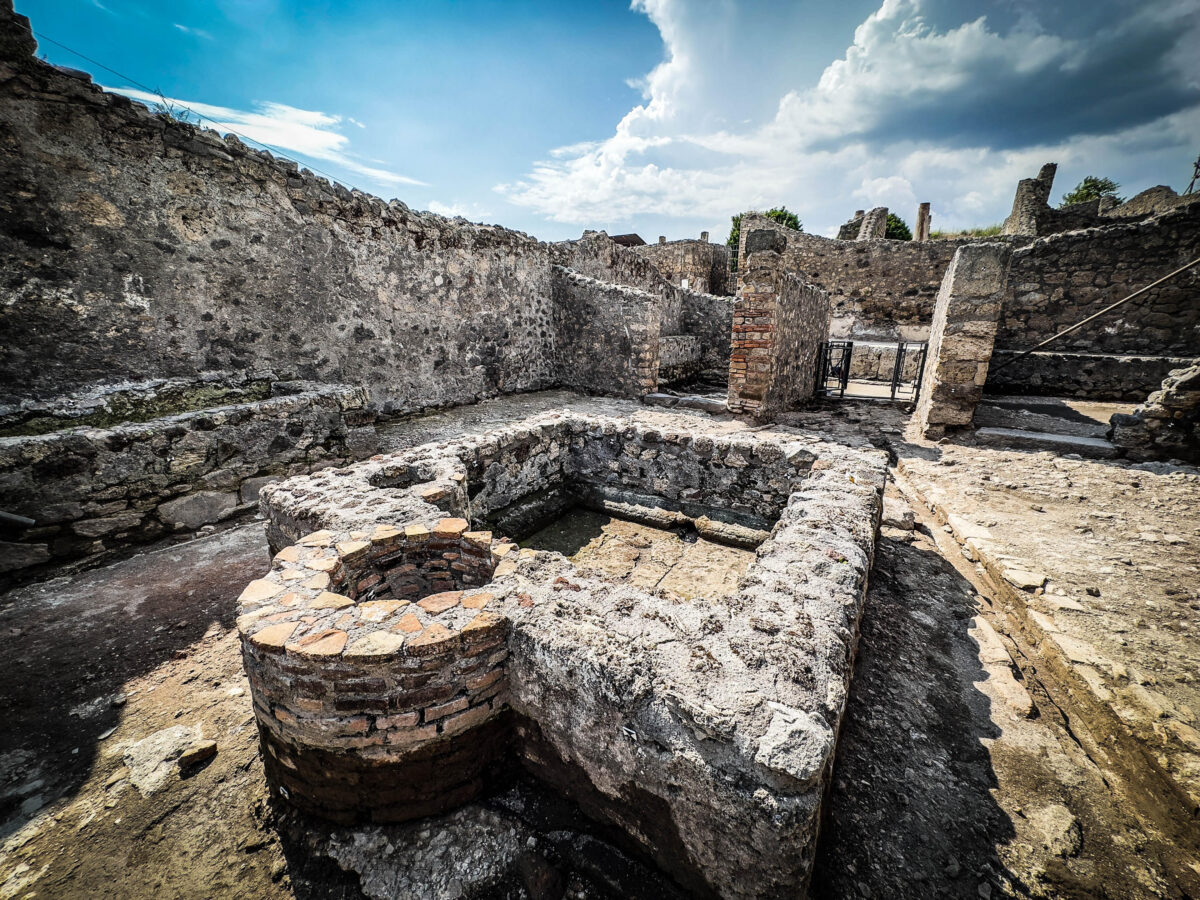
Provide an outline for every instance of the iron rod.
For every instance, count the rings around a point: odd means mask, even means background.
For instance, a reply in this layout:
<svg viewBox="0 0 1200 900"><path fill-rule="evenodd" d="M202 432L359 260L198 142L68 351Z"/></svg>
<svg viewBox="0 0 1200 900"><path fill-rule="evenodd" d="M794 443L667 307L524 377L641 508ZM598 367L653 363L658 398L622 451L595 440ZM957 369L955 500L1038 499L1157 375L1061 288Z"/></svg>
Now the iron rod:
<svg viewBox="0 0 1200 900"><path fill-rule="evenodd" d="M1200 263L1200 256L1187 264L1152 283L1147 285L1115 303L1060 332L1030 349L992 369L990 374L994 374L1030 355L1045 346L1085 325L1089 322L1134 299L1144 293L1184 272Z"/></svg>

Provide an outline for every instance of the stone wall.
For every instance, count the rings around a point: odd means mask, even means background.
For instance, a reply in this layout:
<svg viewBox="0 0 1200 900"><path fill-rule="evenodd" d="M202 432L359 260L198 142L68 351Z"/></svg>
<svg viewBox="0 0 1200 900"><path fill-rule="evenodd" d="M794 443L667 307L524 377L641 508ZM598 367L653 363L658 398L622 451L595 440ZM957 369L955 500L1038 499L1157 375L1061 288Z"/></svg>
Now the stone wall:
<svg viewBox="0 0 1200 900"><path fill-rule="evenodd" d="M745 240L751 230L771 230L786 243L780 250L785 270L829 293L833 316L830 336L834 338L890 341L899 340L924 340L928 337L935 298L944 273L958 247L970 243L970 239L941 241L853 240L832 239L788 229L760 215L745 214L742 225L742 260L745 256Z"/></svg>
<svg viewBox="0 0 1200 900"><path fill-rule="evenodd" d="M556 345L569 349L558 357L557 382L584 392L638 397L654 390L658 385L659 345L663 316L662 297L642 290L595 280L563 267L555 267L552 287L553 311L551 319Z"/></svg>
<svg viewBox="0 0 1200 900"><path fill-rule="evenodd" d="M1002 365L1018 356L1018 351L996 349L993 354L985 392L997 394L1025 394L1083 398L1108 401L1142 401L1152 392L1159 389L1163 380L1174 369L1186 366L1190 360L1180 357L1115 355L1040 351L1001 369Z"/></svg>
<svg viewBox="0 0 1200 900"><path fill-rule="evenodd" d="M383 412L406 412L556 385L559 362L571 350L555 344L552 265L562 263L595 278L642 287L669 286L652 264L605 238L549 245L501 227L470 225L345 189L229 137L191 126L99 89L84 75L38 61L27 21L4 0L0 10L0 266L13 275L0 288L0 403L52 397L104 380L193 377L206 370L275 371L279 377L364 385Z"/></svg>
<svg viewBox="0 0 1200 900"><path fill-rule="evenodd" d="M702 371L702 357L698 339L690 335L661 336L659 344L659 367L658 382L660 386L676 384L695 378Z"/></svg>
<svg viewBox="0 0 1200 900"><path fill-rule="evenodd" d="M1013 252L1010 282L997 337L998 349L1026 350L1063 329L1080 321L1200 256L1200 204L1191 204L1143 221L1121 223L1045 237ZM1052 344L1054 352L1193 357L1200 354L1200 306L1195 299L1200 292L1200 270L1194 269Z"/></svg>
<svg viewBox="0 0 1200 900"><path fill-rule="evenodd" d="M681 318L679 333L693 336L698 340L701 357L701 369L727 371L730 354L734 301L732 297L717 296L689 291L682 291Z"/></svg>
<svg viewBox="0 0 1200 900"><path fill-rule="evenodd" d="M45 433L0 438L0 510L34 519L34 524L0 545L0 573L13 573L46 563L101 555L175 531L193 530L254 507L258 489L269 480L368 455L377 449L372 417L365 414L366 396L362 388L276 383L272 398L187 412L148 421L108 427L82 425Z"/></svg>
<svg viewBox="0 0 1200 900"><path fill-rule="evenodd" d="M1058 164L1048 163L1042 167L1037 178L1021 180L1018 184L1011 213L1004 223L1003 234L1033 237L1045 236L1104 225L1109 220L1137 220L1169 211L1177 207L1200 200L1200 195L1178 195L1168 186L1161 185L1145 190L1124 203L1117 203L1114 199L1106 197L1062 207L1051 206L1050 199Z"/></svg>
<svg viewBox="0 0 1200 900"><path fill-rule="evenodd" d="M1136 460L1159 459L1176 459L1200 464L1200 358L1187 366L1172 371L1163 381L1159 390L1153 393L1129 415L1115 414L1111 421L1110 440L1123 450L1126 456Z"/></svg>
<svg viewBox="0 0 1200 900"><path fill-rule="evenodd" d="M888 209L884 207L868 210L863 218L859 233L856 239L860 241L871 241L882 240L886 238L886 233Z"/></svg>
<svg viewBox="0 0 1200 900"><path fill-rule="evenodd" d="M694 896L773 897L804 893L848 687L885 478L885 455L798 436L709 434L700 419L668 432L616 419L554 414L273 486L262 497L274 531L290 543L314 525L325 529L281 550L271 571L242 594L238 624L252 674L269 653L285 675L315 687L250 681L267 753L301 699L338 726L293 732L286 758L336 738L341 753L322 757L325 778L358 798L358 818L403 818L429 800L405 784L395 792L355 792L366 761L389 759L406 780L403 752L412 753L420 770L467 745L490 761L507 740L513 759L577 802L586 813L622 832ZM361 602L361 582L339 576L340 567L415 565L388 557L431 534L466 540L468 526L516 495L543 488L536 475L561 471L615 495L652 500L665 506L735 500L756 511L772 510L780 519L732 597L685 603L579 571L560 554L511 549L488 534L473 535L496 562L490 581L441 596ZM457 692L435 700L408 695L425 687L404 681L418 671L447 672L450 665L458 675L433 679L438 690ZM280 759L266 768L274 789L311 786ZM485 616L480 628L502 637L491 655L474 654L468 629ZM472 732L435 731L445 718L478 710ZM425 665L433 646L450 654ZM497 690L478 704L472 690Z"/></svg>
<svg viewBox="0 0 1200 900"><path fill-rule="evenodd" d="M782 271L779 254L768 252L750 254L735 305L729 380L728 408L732 412L764 417L800 406L813 396L818 375L817 361L821 346L829 333L829 300L825 292Z"/></svg>
<svg viewBox="0 0 1200 900"><path fill-rule="evenodd" d="M674 285L699 292L717 295L729 295L729 252L726 245L711 243L706 240L679 240L669 242L643 245L633 249L634 253L647 259Z"/></svg>
<svg viewBox="0 0 1200 900"><path fill-rule="evenodd" d="M850 364L850 378L877 381L890 381L894 374L897 354L897 346L890 344L876 344L855 341L852 350ZM901 368L900 377L902 381L915 381L920 373L920 358L918 352L906 352Z"/></svg>
<svg viewBox="0 0 1200 900"><path fill-rule="evenodd" d="M939 439L947 430L970 426L982 393L995 341L996 329L1010 263L1011 250L1006 244L992 243L961 247L956 253L943 281L937 300L921 388L912 425L924 438Z"/></svg>

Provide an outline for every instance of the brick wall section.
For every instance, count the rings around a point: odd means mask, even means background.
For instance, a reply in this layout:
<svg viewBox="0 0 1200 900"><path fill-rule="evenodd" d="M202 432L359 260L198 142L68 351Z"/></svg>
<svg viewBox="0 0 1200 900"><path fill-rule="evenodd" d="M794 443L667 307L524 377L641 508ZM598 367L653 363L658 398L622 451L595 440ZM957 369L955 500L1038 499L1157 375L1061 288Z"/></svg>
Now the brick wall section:
<svg viewBox="0 0 1200 900"><path fill-rule="evenodd" d="M336 385L276 384L277 396L108 428L80 426L38 435L0 437L0 509L34 519L36 524L11 541L0 543L0 573L24 570L22 577L35 573L40 564L87 557L101 557L123 547L152 540L168 532L193 530L252 507L259 487L269 478L295 474L369 455L377 449L372 416L365 414L366 394L362 389Z"/></svg>
<svg viewBox="0 0 1200 900"><path fill-rule="evenodd" d="M735 305L731 348L728 405L731 412L763 417L800 406L812 398L817 377L817 356L829 330L829 303L825 292L780 271L780 257L774 253L750 254Z"/></svg>
<svg viewBox="0 0 1200 900"><path fill-rule="evenodd" d="M947 272L938 295L925 369L913 425L926 438L939 438L949 429L966 427L971 424L976 406L981 398L994 345L998 319L1012 252L1006 244L995 243L966 246L959 249Z"/></svg>
<svg viewBox="0 0 1200 900"><path fill-rule="evenodd" d="M663 315L662 298L649 292L592 279L566 268L555 266L552 289L553 307L552 324L560 346L571 348L559 360L558 378L561 384L586 392L625 396L637 396L654 391L658 384L659 346Z"/></svg>
<svg viewBox="0 0 1200 900"><path fill-rule="evenodd" d="M314 532L276 555L270 574L248 585L239 600L239 628L269 780L294 806L336 821L402 821L454 808L477 796L506 739L496 720L506 707L507 620L491 611L495 596L481 590L512 545L495 543L488 532L469 532L465 520L443 519L431 525L381 526L362 532Z"/></svg>

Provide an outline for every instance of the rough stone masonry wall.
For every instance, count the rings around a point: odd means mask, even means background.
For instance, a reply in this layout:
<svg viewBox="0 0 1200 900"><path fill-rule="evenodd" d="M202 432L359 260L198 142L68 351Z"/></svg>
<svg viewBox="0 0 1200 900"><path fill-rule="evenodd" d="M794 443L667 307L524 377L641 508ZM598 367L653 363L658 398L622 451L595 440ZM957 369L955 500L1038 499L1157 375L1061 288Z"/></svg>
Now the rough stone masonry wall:
<svg viewBox="0 0 1200 900"><path fill-rule="evenodd" d="M558 358L558 379L561 384L586 392L625 396L638 396L654 391L658 383L659 347L663 313L661 297L637 289L594 280L566 268L555 267L552 286L553 312L551 320L558 346L571 349Z"/></svg>
<svg viewBox="0 0 1200 900"><path fill-rule="evenodd" d="M779 254L768 251L750 254L735 305L729 381L728 406L731 412L763 417L797 407L813 397L817 376L817 362L821 345L829 335L829 300L825 292L781 270Z"/></svg>
<svg viewBox="0 0 1200 900"><path fill-rule="evenodd" d="M1173 371L1163 380L1160 389L1154 392L1129 415L1118 414L1113 416L1110 437L1113 443L1124 450L1126 456L1136 460L1159 459L1177 459L1200 464L1200 358L1190 365Z"/></svg>
<svg viewBox="0 0 1200 900"><path fill-rule="evenodd" d="M0 288L0 402L55 396L105 380L192 377L205 370L275 370L281 377L365 385L377 407L397 413L555 385L564 348L554 345L551 266L559 261L612 281L661 278L649 263L606 239L556 248L500 227L468 225L345 189L239 142L161 115L93 85L85 76L39 62L27 21L2 0L0 16L0 266L11 275Z"/></svg>
<svg viewBox="0 0 1200 900"><path fill-rule="evenodd" d="M695 337L699 343L701 369L727 372L731 348L734 301L733 297L705 294L682 290L681 319L679 333Z"/></svg>
<svg viewBox="0 0 1200 900"><path fill-rule="evenodd" d="M1200 204L1196 202L1140 222L1114 224L1042 238L1015 251L997 339L997 349L1025 350L1200 256ZM1194 269L1052 344L1053 351L1062 352L1189 357L1200 356L1200 270Z"/></svg>
<svg viewBox="0 0 1200 900"><path fill-rule="evenodd" d="M371 454L377 448L371 419L362 413L367 399L361 388L296 384L276 386L277 397L189 412L149 421L106 428L79 426L37 435L0 437L0 510L34 519L34 525L16 534L13 541L0 542L0 573L10 573L49 562L103 554L128 545L148 541L172 531L193 530L251 507L264 481Z"/></svg>
<svg viewBox="0 0 1200 900"><path fill-rule="evenodd" d="M391 696L414 688L399 685L432 644L474 657L465 630L489 612L488 633L503 633L508 657L489 656L477 671L506 682L471 732L489 755L500 738L479 731L512 711L514 756L597 818L619 828L695 896L746 898L803 896L811 867L822 798L831 773L838 724L844 710L885 473L884 454L828 444L802 436L781 443L776 435L707 435L702 427L668 434L618 420L549 415L490 434L475 435L272 486L263 496L269 516L281 523L320 523L329 528L281 551L271 573L243 593L239 622L244 644L272 647L267 653L323 658L325 694L304 697L316 703L361 688L352 729L340 729L338 754L325 757L325 778L357 783L359 760L409 747L432 758L465 736L429 732L426 707L407 726L393 721ZM508 451L523 461L570 445L572 458L597 461L602 471L652 490L687 486L692 464L787 493L779 522L734 596L687 604L578 571L558 553L491 551L498 561L489 583L417 608L420 630L405 630L411 606L370 606L368 623L353 599L310 579L336 571L344 558L376 554L375 543L441 533L465 537L466 521L439 520L447 507L470 505L472 472L504 482ZM423 798L364 795L359 815L403 816ZM284 692L259 703L262 687L251 681L263 741L280 727L274 709L290 710ZM662 481L654 449L678 452L668 469L678 477ZM463 682L454 698L457 716L470 711L473 687ZM368 685L349 668L368 655L378 668ZM632 466L607 466L609 444ZM329 742L329 731L316 728L306 742ZM463 606L483 592L481 613ZM287 675L309 679L308 664Z"/></svg>
<svg viewBox="0 0 1200 900"><path fill-rule="evenodd" d="M729 293L729 252L726 245L691 239L644 245L634 248L635 253L651 261L655 266L672 284L702 293L725 295Z"/></svg>
<svg viewBox="0 0 1200 900"><path fill-rule="evenodd" d="M783 262L786 271L825 290L829 294L832 307L831 338L890 341L905 340L924 340L928 338L935 298L945 272L958 247L970 242L957 240L920 242L891 240L841 241L808 234L790 234Z"/></svg>
<svg viewBox="0 0 1200 900"><path fill-rule="evenodd" d="M1160 389L1162 382L1172 370L1187 366L1188 358L1168 356L1150 356L1040 351L1006 366L1020 354L1013 350L995 350L985 392L997 394L1026 394L1084 398L1109 401L1141 402L1151 393Z"/></svg>
<svg viewBox="0 0 1200 900"><path fill-rule="evenodd" d="M912 425L924 438L939 439L947 430L970 426L982 393L995 341L996 329L1010 263L1011 250L1006 244L992 243L961 247L956 253L939 290L920 393Z"/></svg>

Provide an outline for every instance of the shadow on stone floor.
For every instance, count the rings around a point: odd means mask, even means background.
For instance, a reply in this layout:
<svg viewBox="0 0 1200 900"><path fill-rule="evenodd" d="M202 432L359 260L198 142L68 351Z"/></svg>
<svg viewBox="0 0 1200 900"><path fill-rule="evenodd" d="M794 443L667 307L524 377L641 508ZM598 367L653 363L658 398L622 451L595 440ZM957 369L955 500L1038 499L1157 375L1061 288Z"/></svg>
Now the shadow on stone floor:
<svg viewBox="0 0 1200 900"><path fill-rule="evenodd" d="M817 900L842 900L854 897L943 897L1020 896L1025 892L998 857L997 848L1015 837L1015 828L990 793L998 784L985 741L1001 734L991 719L991 701L974 686L987 678L968 628L977 611L974 588L930 545L882 537L862 622L860 643L826 816L818 846L811 896Z"/></svg>
<svg viewBox="0 0 1200 900"><path fill-rule="evenodd" d="M182 655L212 627L232 628L236 595L268 564L267 550L261 523L254 523L181 544L144 552L108 566L13 589L0 598L0 635L4 636L6 664L0 682L0 711L5 721L0 733L0 839L12 833L53 800L74 794L88 776L103 741L121 719L123 685Z"/></svg>

